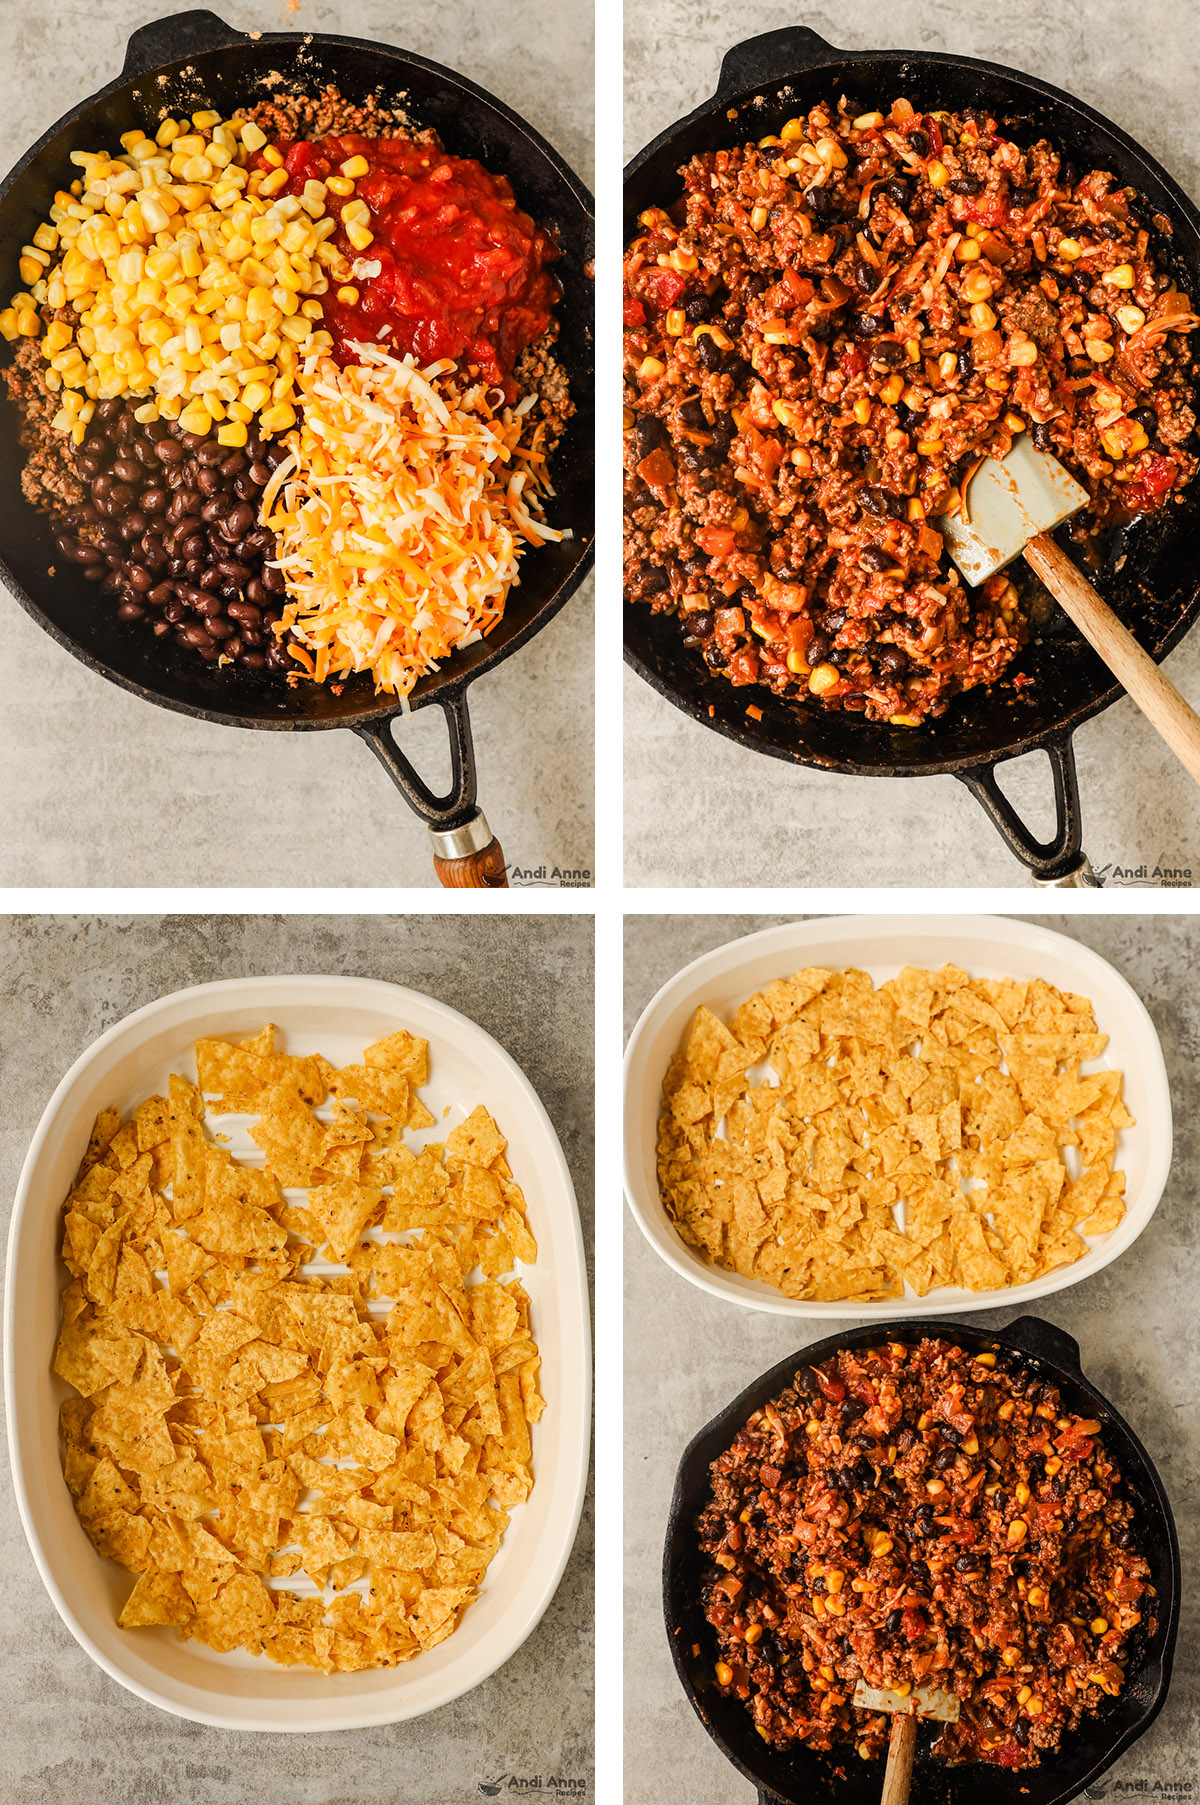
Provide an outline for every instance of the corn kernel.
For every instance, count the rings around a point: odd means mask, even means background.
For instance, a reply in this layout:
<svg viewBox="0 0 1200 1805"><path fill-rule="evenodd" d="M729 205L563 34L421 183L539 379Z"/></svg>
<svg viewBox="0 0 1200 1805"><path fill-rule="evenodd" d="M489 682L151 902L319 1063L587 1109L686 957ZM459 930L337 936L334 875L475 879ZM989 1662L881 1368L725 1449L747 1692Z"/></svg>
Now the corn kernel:
<svg viewBox="0 0 1200 1805"><path fill-rule="evenodd" d="M890 450L896 450L905 447L908 443L908 434L897 428L888 431L885 435L885 447Z"/></svg>
<svg viewBox="0 0 1200 1805"><path fill-rule="evenodd" d="M923 456L932 456L943 448L943 441L939 436L924 440L919 440L917 444L917 452Z"/></svg>
<svg viewBox="0 0 1200 1805"><path fill-rule="evenodd" d="M285 168L277 167L263 178L258 191L262 195L274 196L286 185L289 176Z"/></svg>
<svg viewBox="0 0 1200 1805"><path fill-rule="evenodd" d="M1123 331L1129 335L1139 330L1145 322L1145 314L1141 308L1131 304L1116 308L1116 318Z"/></svg>
<svg viewBox="0 0 1200 1805"><path fill-rule="evenodd" d="M246 444L248 437L248 428L242 421L231 420L219 426L216 434L218 443L222 445L234 448L240 448Z"/></svg>
<svg viewBox="0 0 1200 1805"><path fill-rule="evenodd" d="M727 1686L732 1682L733 1674L732 1669L726 1662L716 1662L714 1672L717 1683L722 1686Z"/></svg>
<svg viewBox="0 0 1200 1805"><path fill-rule="evenodd" d="M1057 248L1057 254L1059 258L1072 262L1078 260L1081 254L1081 247L1078 241L1070 237L1064 237L1059 240Z"/></svg>
<svg viewBox="0 0 1200 1805"><path fill-rule="evenodd" d="M926 176L932 187L939 188L945 185L949 179L949 173L944 164L937 160L933 160L927 165Z"/></svg>
<svg viewBox="0 0 1200 1805"><path fill-rule="evenodd" d="M339 197L350 196L354 191L354 183L349 179L343 176L332 176L325 179L325 186L328 191Z"/></svg>
<svg viewBox="0 0 1200 1805"><path fill-rule="evenodd" d="M359 251L365 250L373 241L374 235L371 230L357 221L352 221L345 227L347 237L354 248Z"/></svg>
<svg viewBox="0 0 1200 1805"><path fill-rule="evenodd" d="M1091 1621L1090 1626L1091 1633L1096 1636L1103 1636L1107 1631L1109 1626L1107 1620L1102 1617L1097 1617Z"/></svg>
<svg viewBox="0 0 1200 1805"><path fill-rule="evenodd" d="M1101 281L1105 284L1123 290L1133 289L1135 280L1135 274L1132 266L1128 263L1123 263L1102 274Z"/></svg>
<svg viewBox="0 0 1200 1805"><path fill-rule="evenodd" d="M665 316L665 327L668 335L674 337L681 337L685 332L687 323L685 312L681 309L670 309Z"/></svg>
<svg viewBox="0 0 1200 1805"><path fill-rule="evenodd" d="M1007 1540L1010 1545L1015 1545L1024 1540L1028 1532L1028 1525L1025 1519L1019 1517L1014 1519L1008 1524L1007 1535Z"/></svg>
<svg viewBox="0 0 1200 1805"><path fill-rule="evenodd" d="M1018 1505L1022 1507L1028 1502L1030 1494L1029 1487L1023 1482L1018 1482L1015 1488L1014 1494Z"/></svg>
<svg viewBox="0 0 1200 1805"><path fill-rule="evenodd" d="M1089 339L1084 341L1086 354L1094 362L1101 363L1109 361L1113 355L1113 346L1106 341L1098 339Z"/></svg>
<svg viewBox="0 0 1200 1805"><path fill-rule="evenodd" d="M859 116L852 121L853 129L860 131L866 131L876 129L883 125L884 121L881 113L876 111Z"/></svg>
<svg viewBox="0 0 1200 1805"><path fill-rule="evenodd" d="M260 416L260 425L264 431L273 434L287 431L296 423L295 409L290 404L281 404L264 411Z"/></svg>
<svg viewBox="0 0 1200 1805"><path fill-rule="evenodd" d="M1032 1688L1028 1685L1022 1685L1017 1692L1017 1702L1020 1704L1026 1704L1033 1695Z"/></svg>
<svg viewBox="0 0 1200 1805"><path fill-rule="evenodd" d="M815 695L822 695L827 693L840 682L840 674L835 666L827 663L820 663L812 670L808 683L809 692Z"/></svg>
<svg viewBox="0 0 1200 1805"><path fill-rule="evenodd" d="M871 415L871 407L869 399L865 397L858 397L853 404L853 415L857 423L865 425L869 422Z"/></svg>
<svg viewBox="0 0 1200 1805"><path fill-rule="evenodd" d="M940 1479L935 1478L928 1481L925 1488L928 1494L932 1497L938 1497L945 1493L946 1489L945 1482Z"/></svg>
<svg viewBox="0 0 1200 1805"><path fill-rule="evenodd" d="M1035 1717L1042 1714L1044 1707L1041 1700L1034 1697L1029 1700L1026 1706L1027 1713L1031 1716Z"/></svg>
<svg viewBox="0 0 1200 1805"><path fill-rule="evenodd" d="M1008 1645L1001 1652L1001 1659L1004 1664L1009 1667L1015 1666L1020 1658L1020 1652L1018 1648L1012 1645Z"/></svg>

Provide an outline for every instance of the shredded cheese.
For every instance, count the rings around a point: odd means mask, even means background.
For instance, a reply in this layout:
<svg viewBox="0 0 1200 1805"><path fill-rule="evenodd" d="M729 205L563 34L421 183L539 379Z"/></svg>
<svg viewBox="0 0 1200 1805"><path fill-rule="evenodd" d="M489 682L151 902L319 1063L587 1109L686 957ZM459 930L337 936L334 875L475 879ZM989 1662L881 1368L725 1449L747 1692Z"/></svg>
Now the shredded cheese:
<svg viewBox="0 0 1200 1805"><path fill-rule="evenodd" d="M302 409L298 426L286 439L288 453L264 491L260 520L275 534L288 597L280 627L291 632L298 669L317 681L370 671L378 689L403 697L453 650L486 635L500 621L524 548L567 537L541 520L540 491L549 492L539 426L531 431L525 416L533 398L516 408L492 406L498 391L463 382L449 360L420 368L410 355L399 361L372 343L352 347L360 362L341 369L327 357L310 357L295 380Z"/></svg>

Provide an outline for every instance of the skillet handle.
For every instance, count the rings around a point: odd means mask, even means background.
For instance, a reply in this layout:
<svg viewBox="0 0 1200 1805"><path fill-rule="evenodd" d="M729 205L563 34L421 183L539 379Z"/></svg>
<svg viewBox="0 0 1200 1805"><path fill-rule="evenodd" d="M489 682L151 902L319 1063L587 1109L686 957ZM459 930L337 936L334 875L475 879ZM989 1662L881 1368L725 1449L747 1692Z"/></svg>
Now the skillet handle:
<svg viewBox="0 0 1200 1805"><path fill-rule="evenodd" d="M1069 736L1049 742L1044 748L1050 761L1054 787L1056 826L1054 837L1047 843L1038 842L1032 835L996 782L995 763L976 771L956 773L989 816L1012 853L1030 869L1036 882L1060 887L1101 887L1081 846L1081 812L1072 740Z"/></svg>
<svg viewBox="0 0 1200 1805"><path fill-rule="evenodd" d="M837 57L841 54L810 28L801 25L778 29L749 39L729 50L723 60L715 100L722 101L750 89L761 87L782 75L799 71Z"/></svg>
<svg viewBox="0 0 1200 1805"><path fill-rule="evenodd" d="M178 61L190 55L245 42L244 35L207 10L191 10L154 21L136 30L128 41L122 77L127 80L136 78L155 68Z"/></svg>
<svg viewBox="0 0 1200 1805"><path fill-rule="evenodd" d="M1061 1328L1035 1316L1024 1316L1009 1324L1004 1331L1005 1340L1010 1341L1021 1351L1037 1356L1077 1377L1082 1378L1080 1351L1078 1342Z"/></svg>
<svg viewBox="0 0 1200 1805"><path fill-rule="evenodd" d="M507 887L503 853L476 804L476 771L472 736L465 690L436 701L445 717L449 734L452 773L450 790L443 798L435 795L395 743L391 730L395 715L358 725L354 730L368 744L414 812L426 823L433 843L435 871L444 887Z"/></svg>

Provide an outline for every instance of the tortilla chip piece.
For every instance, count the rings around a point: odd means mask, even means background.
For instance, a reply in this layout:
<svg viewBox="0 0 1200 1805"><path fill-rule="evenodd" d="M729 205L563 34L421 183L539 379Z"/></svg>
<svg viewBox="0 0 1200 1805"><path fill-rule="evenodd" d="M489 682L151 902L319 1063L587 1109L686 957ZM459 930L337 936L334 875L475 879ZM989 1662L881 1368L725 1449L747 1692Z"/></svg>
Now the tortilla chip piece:
<svg viewBox="0 0 1200 1805"><path fill-rule="evenodd" d="M449 1134L446 1144L446 1159L449 1166L466 1165L487 1168L506 1151L507 1141L485 1107L479 1104L459 1126Z"/></svg>

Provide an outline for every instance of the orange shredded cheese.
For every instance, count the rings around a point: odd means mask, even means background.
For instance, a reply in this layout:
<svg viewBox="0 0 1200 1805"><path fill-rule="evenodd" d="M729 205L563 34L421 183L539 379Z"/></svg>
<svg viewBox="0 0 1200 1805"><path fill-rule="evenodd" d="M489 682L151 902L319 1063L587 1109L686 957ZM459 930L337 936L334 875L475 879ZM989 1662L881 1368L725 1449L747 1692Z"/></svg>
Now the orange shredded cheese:
<svg viewBox="0 0 1200 1805"><path fill-rule="evenodd" d="M356 672L372 672L377 689L405 697L419 679L453 651L486 635L500 619L524 549L566 536L541 520L540 491L549 491L538 428L530 432L526 416L534 398L497 410L498 391L462 380L448 360L420 368L410 355L399 361L375 344L352 347L361 361L341 369L327 357L309 357L295 380L302 409L298 426L286 439L288 454L264 491L260 521L275 534L288 597L280 627L291 632L297 669L318 682Z"/></svg>

